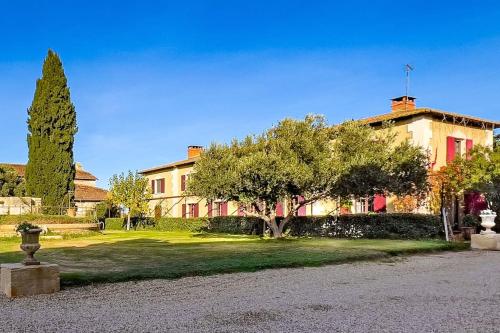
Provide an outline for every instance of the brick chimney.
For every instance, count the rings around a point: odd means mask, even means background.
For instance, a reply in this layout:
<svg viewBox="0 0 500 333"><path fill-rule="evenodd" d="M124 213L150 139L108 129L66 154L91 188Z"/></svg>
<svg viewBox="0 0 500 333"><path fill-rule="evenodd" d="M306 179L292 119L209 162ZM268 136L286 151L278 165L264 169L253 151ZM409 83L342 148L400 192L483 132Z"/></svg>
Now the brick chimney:
<svg viewBox="0 0 500 333"><path fill-rule="evenodd" d="M391 104L391 111L394 112L413 110L416 109L415 99L417 99L415 97L407 96L403 96L391 99L392 103Z"/></svg>
<svg viewBox="0 0 500 333"><path fill-rule="evenodd" d="M203 150L203 147L201 146L188 146L188 159L189 159L200 156Z"/></svg>

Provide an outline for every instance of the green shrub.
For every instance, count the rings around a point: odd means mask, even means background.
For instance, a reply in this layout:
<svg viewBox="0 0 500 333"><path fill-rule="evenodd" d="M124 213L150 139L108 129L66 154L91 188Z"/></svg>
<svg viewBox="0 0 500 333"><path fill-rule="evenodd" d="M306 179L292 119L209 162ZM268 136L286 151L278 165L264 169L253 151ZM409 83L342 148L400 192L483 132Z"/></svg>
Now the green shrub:
<svg viewBox="0 0 500 333"><path fill-rule="evenodd" d="M443 235L444 229L439 216L422 214L396 213L390 213L386 214L357 214L341 215L337 218L333 216L313 217L294 217L285 229L290 235L297 236L314 236L344 238L373 238L406 239L437 238Z"/></svg>
<svg viewBox="0 0 500 333"><path fill-rule="evenodd" d="M480 226L480 218L477 216L472 214L468 214L463 217L463 225L466 227L476 227Z"/></svg>
<svg viewBox="0 0 500 333"><path fill-rule="evenodd" d="M261 235L263 232L264 221L262 219L255 217L227 216L222 217L214 217L209 219L209 224L205 230L209 232L221 233L242 234L257 234Z"/></svg>
<svg viewBox="0 0 500 333"><path fill-rule="evenodd" d="M191 218L187 219L183 218L170 218L168 217L157 219L146 217L133 217L131 220L131 227L135 230L145 230L168 231L179 231L200 232L206 229L208 224L208 220L204 218ZM107 218L105 221L105 230L122 230L126 228L126 218Z"/></svg>
<svg viewBox="0 0 500 333"><path fill-rule="evenodd" d="M92 217L72 217L61 215L48 215L30 214L25 215L10 215L0 216L0 224L5 225L16 225L23 222L32 222L36 224L61 224L84 223L96 223L95 219Z"/></svg>
<svg viewBox="0 0 500 333"><path fill-rule="evenodd" d="M105 221L105 230L121 230L125 227L126 223L125 219L123 218L106 218Z"/></svg>
<svg viewBox="0 0 500 333"><path fill-rule="evenodd" d="M96 204L96 216L99 221L105 221L106 218L115 218L120 216L118 208L107 201L103 201Z"/></svg>
<svg viewBox="0 0 500 333"><path fill-rule="evenodd" d="M158 231L182 231L199 232L205 230L208 224L208 220L205 218L172 218L166 217L155 220L155 224L152 228Z"/></svg>
<svg viewBox="0 0 500 333"><path fill-rule="evenodd" d="M341 215L337 217L331 216L303 217L293 217L285 228L285 232L293 236L329 237L342 238L374 238L407 239L434 238L442 236L444 232L439 216L434 215L393 213L395 214L357 214ZM256 218L229 216L223 217L211 218L206 230L210 232L241 234L262 234L263 220Z"/></svg>

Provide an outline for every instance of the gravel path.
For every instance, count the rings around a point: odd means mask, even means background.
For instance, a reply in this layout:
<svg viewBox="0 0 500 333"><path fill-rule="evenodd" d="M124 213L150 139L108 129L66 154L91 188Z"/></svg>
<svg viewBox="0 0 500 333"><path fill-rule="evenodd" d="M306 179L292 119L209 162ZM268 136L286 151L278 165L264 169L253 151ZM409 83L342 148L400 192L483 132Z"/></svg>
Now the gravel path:
<svg viewBox="0 0 500 333"><path fill-rule="evenodd" d="M0 332L149 332L164 331L205 332L302 332L318 331L359 332L500 332L500 252L463 252L410 257L393 262L373 262L300 269L282 269L206 277L194 277L171 281L160 280L101 285L67 289L55 295L10 300L0 295Z"/></svg>

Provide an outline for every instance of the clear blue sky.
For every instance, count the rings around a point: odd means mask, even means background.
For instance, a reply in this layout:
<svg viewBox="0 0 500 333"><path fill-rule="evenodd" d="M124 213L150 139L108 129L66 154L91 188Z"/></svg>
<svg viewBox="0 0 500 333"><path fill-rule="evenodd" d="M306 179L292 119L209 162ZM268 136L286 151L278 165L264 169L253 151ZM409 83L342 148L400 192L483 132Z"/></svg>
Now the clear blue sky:
<svg viewBox="0 0 500 333"><path fill-rule="evenodd" d="M100 178L100 185L105 186L113 173L149 167L185 158L187 145L206 145L213 141L225 141L251 133L258 133L285 117L300 118L309 113L324 114L331 123L388 112L390 98L404 93L404 63L415 66L411 84L411 94L416 96L418 105L500 120L500 4L492 1L435 1L351 1L338 4L334 1L135 1L14 1L0 0L0 161L25 163L27 159L26 130L26 111L32 100L36 81L48 48L54 49L62 58L78 117L79 132L76 137L75 159Z"/></svg>

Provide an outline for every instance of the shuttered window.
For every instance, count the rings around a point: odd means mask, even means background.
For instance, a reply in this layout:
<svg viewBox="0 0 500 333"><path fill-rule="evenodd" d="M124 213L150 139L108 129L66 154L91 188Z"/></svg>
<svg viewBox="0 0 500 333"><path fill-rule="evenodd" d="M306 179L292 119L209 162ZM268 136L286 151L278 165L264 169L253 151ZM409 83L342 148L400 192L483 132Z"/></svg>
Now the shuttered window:
<svg viewBox="0 0 500 333"><path fill-rule="evenodd" d="M210 201L207 205L208 215L208 217L212 217L212 213L213 207L212 209L212 204Z"/></svg>
<svg viewBox="0 0 500 333"><path fill-rule="evenodd" d="M455 139L456 138L448 136L450 137L447 137L447 157L446 159L447 163L451 163L454 160L455 156Z"/></svg>
<svg viewBox="0 0 500 333"><path fill-rule="evenodd" d="M186 175L181 175L181 191L185 191L186 189Z"/></svg>
<svg viewBox="0 0 500 333"><path fill-rule="evenodd" d="M165 193L165 179L163 178L161 179L156 179L151 181L151 190L153 194L161 194Z"/></svg>
<svg viewBox="0 0 500 333"><path fill-rule="evenodd" d="M471 151L473 147L473 140L469 139L467 139L466 142L466 158L469 159L471 158Z"/></svg>

